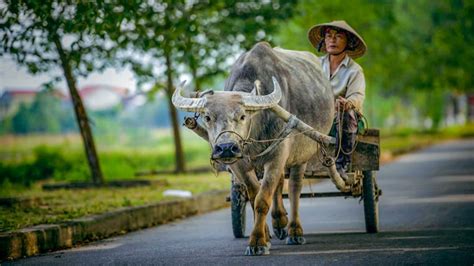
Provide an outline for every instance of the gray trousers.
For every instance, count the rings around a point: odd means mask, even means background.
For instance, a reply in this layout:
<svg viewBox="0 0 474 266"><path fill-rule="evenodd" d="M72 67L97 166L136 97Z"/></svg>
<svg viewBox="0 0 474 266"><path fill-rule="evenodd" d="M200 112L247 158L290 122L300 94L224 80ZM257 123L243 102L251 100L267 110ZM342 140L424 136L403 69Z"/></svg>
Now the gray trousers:
<svg viewBox="0 0 474 266"><path fill-rule="evenodd" d="M347 171L349 166L351 162L351 154L344 154L350 152L353 150L356 138L358 127L358 117L356 113L352 108L342 114L342 112L339 114L343 116L342 119L342 126L339 125L341 118L336 116L335 122L336 134L336 155L341 145L341 149L336 160L336 168L342 168ZM341 128L343 132L339 132Z"/></svg>

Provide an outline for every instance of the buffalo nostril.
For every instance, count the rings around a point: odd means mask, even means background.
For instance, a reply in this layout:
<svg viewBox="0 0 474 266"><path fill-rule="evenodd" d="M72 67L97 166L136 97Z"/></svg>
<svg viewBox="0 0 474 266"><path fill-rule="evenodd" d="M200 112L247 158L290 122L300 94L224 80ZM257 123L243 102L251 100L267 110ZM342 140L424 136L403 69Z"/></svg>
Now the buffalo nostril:
<svg viewBox="0 0 474 266"><path fill-rule="evenodd" d="M223 150L220 146L216 145L214 149L214 152L217 153L222 153L223 151Z"/></svg>
<svg viewBox="0 0 474 266"><path fill-rule="evenodd" d="M237 143L231 142L229 143L223 143L215 145L213 151L213 157L216 158L233 158L237 156L240 156L241 150Z"/></svg>
<svg viewBox="0 0 474 266"><path fill-rule="evenodd" d="M234 145L233 145L231 149L232 152L235 153L240 153L240 148L238 146Z"/></svg>

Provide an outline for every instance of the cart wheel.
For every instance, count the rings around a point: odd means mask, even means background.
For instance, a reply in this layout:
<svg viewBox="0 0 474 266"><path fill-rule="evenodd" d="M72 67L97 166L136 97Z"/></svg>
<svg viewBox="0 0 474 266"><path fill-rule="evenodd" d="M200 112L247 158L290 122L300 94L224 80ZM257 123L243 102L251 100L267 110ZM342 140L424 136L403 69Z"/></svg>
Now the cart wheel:
<svg viewBox="0 0 474 266"><path fill-rule="evenodd" d="M233 233L235 238L243 238L245 234L246 222L246 210L247 198L245 190L245 187L240 184L232 183L231 194L231 209L232 225Z"/></svg>
<svg viewBox="0 0 474 266"><path fill-rule="evenodd" d="M379 229L378 218L378 189L375 182L375 175L373 171L363 171L363 191L364 209L366 229L366 233L377 233Z"/></svg>

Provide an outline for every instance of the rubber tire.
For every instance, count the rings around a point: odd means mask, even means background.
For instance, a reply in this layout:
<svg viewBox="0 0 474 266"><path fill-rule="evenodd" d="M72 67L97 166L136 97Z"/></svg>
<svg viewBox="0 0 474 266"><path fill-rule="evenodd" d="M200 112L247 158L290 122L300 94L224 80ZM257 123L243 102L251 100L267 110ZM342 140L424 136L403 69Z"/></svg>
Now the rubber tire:
<svg viewBox="0 0 474 266"><path fill-rule="evenodd" d="M246 222L246 213L247 197L241 193L240 184L234 184L233 182L231 189L231 211L232 225L233 233L235 238L242 238L245 236Z"/></svg>
<svg viewBox="0 0 474 266"><path fill-rule="evenodd" d="M378 203L376 199L375 174L373 171L363 171L363 191L364 207L364 211L366 230L367 233L378 233L379 229Z"/></svg>

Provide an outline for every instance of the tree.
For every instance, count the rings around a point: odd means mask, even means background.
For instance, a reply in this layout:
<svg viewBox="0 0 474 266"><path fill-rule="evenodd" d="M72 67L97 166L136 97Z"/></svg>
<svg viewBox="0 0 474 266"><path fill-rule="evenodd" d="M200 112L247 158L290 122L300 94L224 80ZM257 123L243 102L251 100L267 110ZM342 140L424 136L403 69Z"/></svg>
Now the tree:
<svg viewBox="0 0 474 266"><path fill-rule="evenodd" d="M34 1L6 1L8 2L0 7L0 34L1 44L0 55L9 54L20 64L27 67L30 73L34 74L51 71L60 68L67 83L72 100L77 121L83 141L93 181L98 184L103 182L103 177L88 119L87 114L76 87L76 76L87 76L91 71L104 69L107 65L107 59L111 57L114 51L114 47L105 33L119 23L120 15L120 10L114 9L114 5L100 1L64 1L56 0ZM105 14L116 13L115 17L109 15L105 21ZM61 77L56 77L53 81L58 81Z"/></svg>
<svg viewBox="0 0 474 266"><path fill-rule="evenodd" d="M474 38L474 5L473 1L452 0L448 1L419 1L410 5L400 1L397 6L397 29L401 40L402 48L404 53L427 55L421 58L412 56L408 57L406 63L416 67L408 70L409 78L407 82L410 87L421 90L430 90L437 87L450 90L466 91L472 90L473 78L471 73L474 69L473 65L463 63L474 60L474 52L470 46Z"/></svg>
<svg viewBox="0 0 474 266"><path fill-rule="evenodd" d="M185 165L180 134L177 112L171 102L171 98L175 88L175 80L188 69L191 73L196 89L200 90L202 82L216 75L224 72L229 65L227 61L229 57L241 51L242 48L248 48L259 40L267 39L270 34L276 30L278 21L288 18L291 14L291 9L295 1L253 1L249 2L227 1L213 1L201 0L191 1L163 1L152 3L141 3L133 9L136 13L122 25L122 32L115 40L129 48L139 52L143 55L138 58L130 58L123 61L131 64L137 75L148 79L152 78L156 81L153 92L163 90L167 97L175 144L175 150L176 172L185 172ZM148 64L144 64L142 57L148 58Z"/></svg>
<svg viewBox="0 0 474 266"><path fill-rule="evenodd" d="M394 19L393 35L397 36L396 42L398 47L396 51L397 63L388 68L392 76L398 76L396 83L390 78L385 79L397 86L387 84L387 88L398 95L410 98L412 103L417 104L418 108L424 116L431 118L432 124L432 129L437 129L441 123L446 101L446 96L450 93L461 93L473 90L473 79L471 74L474 70L472 65L464 63L474 60L474 52L469 45L474 39L474 4L470 1L455 0L445 1L423 1L409 2L397 1L394 7L395 21Z"/></svg>

